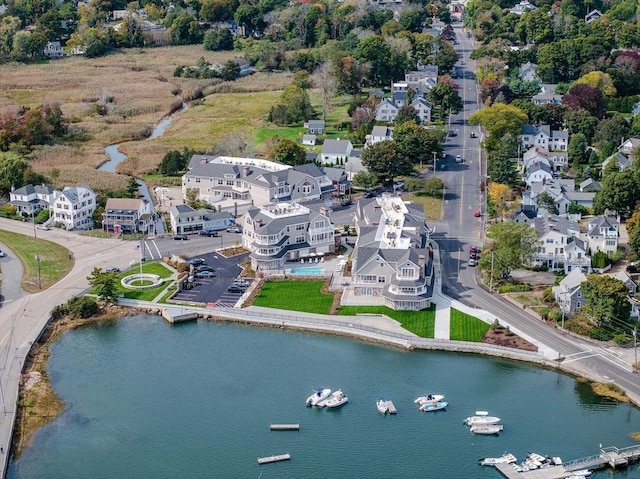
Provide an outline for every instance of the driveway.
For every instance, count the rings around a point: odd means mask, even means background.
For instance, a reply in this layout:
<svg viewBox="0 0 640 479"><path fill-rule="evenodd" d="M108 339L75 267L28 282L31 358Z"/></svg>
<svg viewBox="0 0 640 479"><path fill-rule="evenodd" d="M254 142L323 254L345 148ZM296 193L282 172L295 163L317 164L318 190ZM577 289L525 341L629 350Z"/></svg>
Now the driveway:
<svg viewBox="0 0 640 479"><path fill-rule="evenodd" d="M511 276L513 279L523 283L527 283L533 286L539 285L552 286L555 284L556 277L554 273L542 271L516 270L511 271Z"/></svg>

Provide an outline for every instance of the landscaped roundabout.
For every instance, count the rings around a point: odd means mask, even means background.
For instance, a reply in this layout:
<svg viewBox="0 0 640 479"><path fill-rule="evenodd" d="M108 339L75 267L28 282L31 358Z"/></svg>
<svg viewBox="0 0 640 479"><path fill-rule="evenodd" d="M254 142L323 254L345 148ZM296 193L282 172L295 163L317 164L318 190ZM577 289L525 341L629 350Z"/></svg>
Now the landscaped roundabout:
<svg viewBox="0 0 640 479"><path fill-rule="evenodd" d="M146 273L138 273L136 274L128 275L121 279L121 284L124 288L131 289L145 289L154 288L159 286L163 283L163 279L159 275Z"/></svg>

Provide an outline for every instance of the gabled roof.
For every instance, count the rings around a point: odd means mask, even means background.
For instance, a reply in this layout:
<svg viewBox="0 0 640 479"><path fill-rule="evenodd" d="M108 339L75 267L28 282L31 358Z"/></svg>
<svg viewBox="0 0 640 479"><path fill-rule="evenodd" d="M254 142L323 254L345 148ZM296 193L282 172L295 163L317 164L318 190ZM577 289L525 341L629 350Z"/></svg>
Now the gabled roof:
<svg viewBox="0 0 640 479"><path fill-rule="evenodd" d="M569 292L573 292L580 288L582 282L586 281L586 276L581 268L573 268L569 273L559 284L563 291Z"/></svg>
<svg viewBox="0 0 640 479"><path fill-rule="evenodd" d="M575 222L563 217L556 215L548 215L550 216L538 217L534 220L534 225L541 237L551 231L553 231L570 237L573 232L578 233L579 231L579 225Z"/></svg>
<svg viewBox="0 0 640 479"><path fill-rule="evenodd" d="M611 216L601 215L591 219L588 223L588 230L587 234L590 236L598 235L600 234L600 230L604 228L608 230L612 230L619 231L619 223L617 219Z"/></svg>
<svg viewBox="0 0 640 479"><path fill-rule="evenodd" d="M346 140L339 140L329 139L324 142L322 150L322 154L348 156L349 151L352 149L352 145L350 141Z"/></svg>
<svg viewBox="0 0 640 479"><path fill-rule="evenodd" d="M592 178L588 178L581 182L579 186L580 190L585 191L598 191L602 188L600 183Z"/></svg>
<svg viewBox="0 0 640 479"><path fill-rule="evenodd" d="M108 198L105 206L105 210L139 210L141 205L142 205L143 199L125 198Z"/></svg>
<svg viewBox="0 0 640 479"><path fill-rule="evenodd" d="M602 164L603 168L611 161L615 161L622 170L628 167L632 164L632 159L627 157L622 153L618 151L605 159Z"/></svg>
<svg viewBox="0 0 640 479"><path fill-rule="evenodd" d="M55 191L52 187L45 185L35 185L29 184L11 191L11 193L17 195L23 195L27 196L35 194L46 195L50 195Z"/></svg>
<svg viewBox="0 0 640 479"><path fill-rule="evenodd" d="M388 127L388 126L379 125L375 125L372 129L371 134L372 136L376 136L391 137L393 129Z"/></svg>

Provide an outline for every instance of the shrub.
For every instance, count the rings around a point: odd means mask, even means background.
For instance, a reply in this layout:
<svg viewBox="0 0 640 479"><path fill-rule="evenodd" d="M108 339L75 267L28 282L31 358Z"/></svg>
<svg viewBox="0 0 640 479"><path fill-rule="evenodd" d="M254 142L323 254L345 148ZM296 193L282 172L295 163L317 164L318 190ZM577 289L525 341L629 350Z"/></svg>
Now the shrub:
<svg viewBox="0 0 640 479"><path fill-rule="evenodd" d="M554 309L549 311L548 316L549 320L557 322L560 322L562 319L562 311L557 309Z"/></svg>
<svg viewBox="0 0 640 479"><path fill-rule="evenodd" d="M532 289L531 285L527 284L505 284L498 287L498 291L499 293L522 292L531 291Z"/></svg>
<svg viewBox="0 0 640 479"><path fill-rule="evenodd" d="M67 303L68 315L74 319L91 317L99 312L99 307L95 299L87 296L77 297L70 299Z"/></svg>
<svg viewBox="0 0 640 479"><path fill-rule="evenodd" d="M57 305L52 309L51 314L51 318L55 320L63 317L67 315L68 313L68 308L63 304L59 304L61 305Z"/></svg>

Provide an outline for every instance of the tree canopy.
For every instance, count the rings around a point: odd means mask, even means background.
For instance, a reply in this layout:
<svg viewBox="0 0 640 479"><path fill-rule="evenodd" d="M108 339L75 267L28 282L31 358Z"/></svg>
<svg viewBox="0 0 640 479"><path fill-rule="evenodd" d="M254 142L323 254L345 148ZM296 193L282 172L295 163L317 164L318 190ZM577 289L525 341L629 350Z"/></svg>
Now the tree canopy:
<svg viewBox="0 0 640 479"><path fill-rule="evenodd" d="M371 172L375 173L381 179L391 181L398 176L410 174L413 170L411 161L399 151L394 141L383 141L374 144L363 152L362 159L362 163Z"/></svg>

